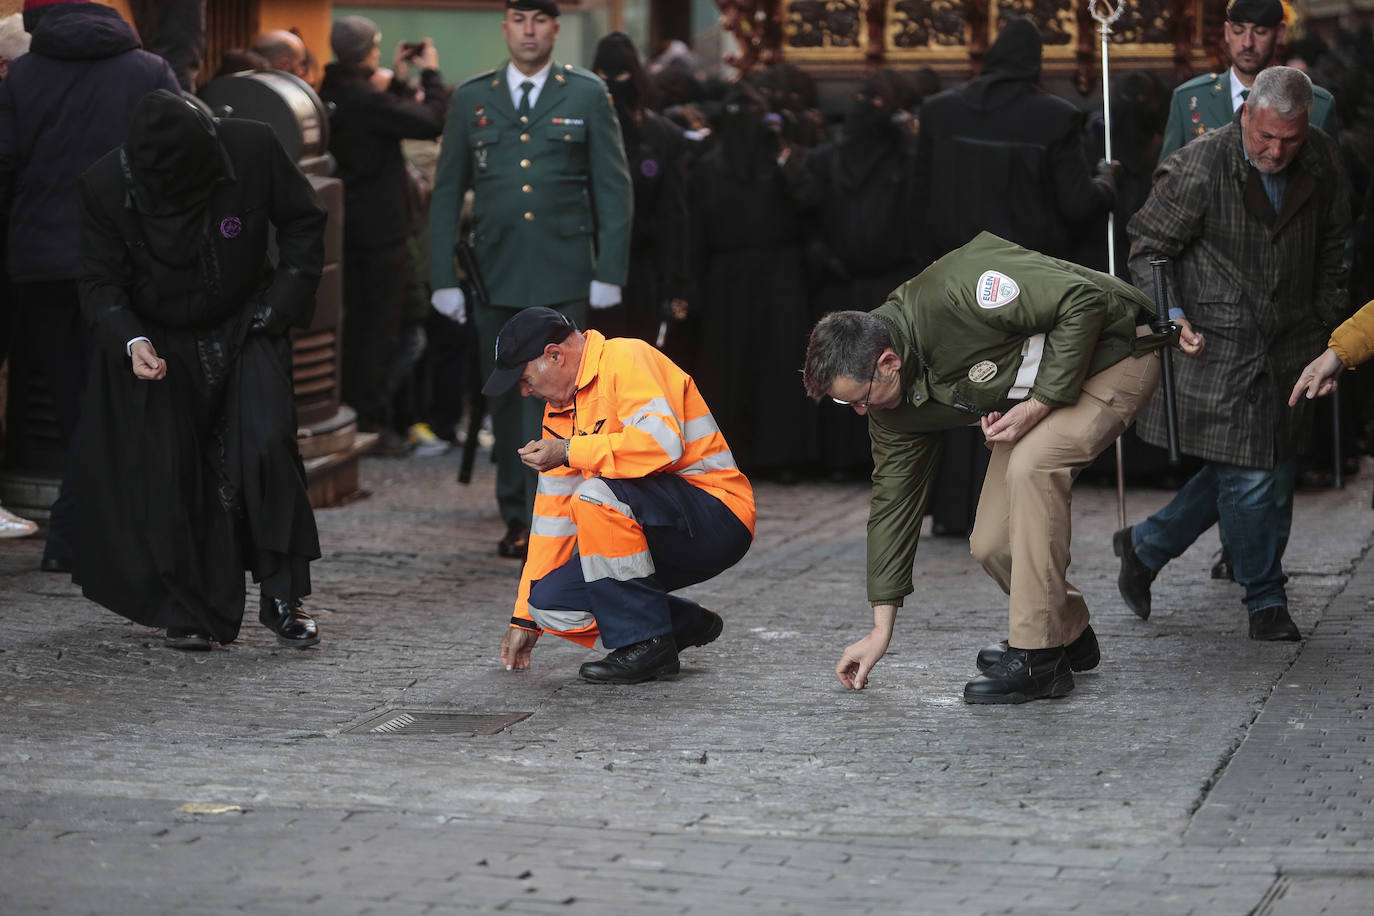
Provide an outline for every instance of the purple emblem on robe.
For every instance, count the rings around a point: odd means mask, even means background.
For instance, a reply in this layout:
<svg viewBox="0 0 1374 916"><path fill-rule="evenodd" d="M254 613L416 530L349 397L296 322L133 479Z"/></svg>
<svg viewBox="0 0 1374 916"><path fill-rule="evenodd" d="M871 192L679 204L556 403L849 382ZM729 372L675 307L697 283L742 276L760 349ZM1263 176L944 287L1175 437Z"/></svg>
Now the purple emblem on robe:
<svg viewBox="0 0 1374 916"><path fill-rule="evenodd" d="M220 224L220 231L222 236L227 239L232 239L237 237L242 231L242 221L237 217L230 216L223 219Z"/></svg>

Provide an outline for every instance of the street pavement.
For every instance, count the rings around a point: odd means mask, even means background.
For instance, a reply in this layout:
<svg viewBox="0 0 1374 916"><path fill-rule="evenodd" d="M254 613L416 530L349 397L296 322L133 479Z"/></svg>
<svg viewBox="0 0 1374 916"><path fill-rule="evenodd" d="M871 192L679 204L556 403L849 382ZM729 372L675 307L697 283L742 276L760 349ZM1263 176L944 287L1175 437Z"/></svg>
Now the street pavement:
<svg viewBox="0 0 1374 916"><path fill-rule="evenodd" d="M1237 585L1207 577L1216 543L1211 534L1157 580L1152 619L1140 622L1118 599L1109 535L1116 526L1115 491L1084 483L1075 490L1073 580L1088 598L1104 657L1067 698L1012 707L970 707L961 701L978 647L1005 636L1005 598L975 565L962 538L925 538L893 645L864 692L843 691L832 672L840 651L872 625L864 587L864 483L757 484L758 539L739 566L688 593L727 619L718 642L685 652L678 679L620 688L581 683L576 666L595 655L551 636L539 641L529 671L504 672L496 654L518 579L518 565L494 555L500 533L485 460L470 488L456 484L454 456L363 461L364 498L318 514L325 557L312 568L323 641L315 650L280 649L250 609L240 641L204 654L163 649L160 635L87 603L67 579L38 571L39 539L0 542L0 914L405 914L416 913L775 914L1368 914L1374 886L1374 799L1368 647L1374 632L1370 464L1343 489L1300 492L1286 568L1301 644L1251 643ZM1128 514L1135 521L1169 499L1166 491L1131 489ZM528 716L491 735L469 717Z"/></svg>

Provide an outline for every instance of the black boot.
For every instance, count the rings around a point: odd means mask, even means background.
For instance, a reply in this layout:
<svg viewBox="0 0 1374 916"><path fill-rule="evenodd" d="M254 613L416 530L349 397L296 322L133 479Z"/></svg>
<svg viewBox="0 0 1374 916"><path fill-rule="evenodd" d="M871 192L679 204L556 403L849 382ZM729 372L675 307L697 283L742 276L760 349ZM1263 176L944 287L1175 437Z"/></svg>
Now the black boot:
<svg viewBox="0 0 1374 916"><path fill-rule="evenodd" d="M1089 624L1077 638L1063 648L1072 671L1079 672L1095 669L1100 662L1100 649L1093 629ZM986 672L998 662L1006 651L1009 644L1007 640L986 647L978 653L976 664L979 672Z"/></svg>
<svg viewBox="0 0 1374 916"><path fill-rule="evenodd" d="M1213 579L1235 581L1233 565L1227 548L1223 546L1219 554L1215 563L1210 570L1210 577Z"/></svg>
<svg viewBox="0 0 1374 916"><path fill-rule="evenodd" d="M212 648L210 636L204 632L190 627L168 627L164 641L165 647L188 651L208 651Z"/></svg>
<svg viewBox="0 0 1374 916"><path fill-rule="evenodd" d="M584 679L594 683L615 684L632 684L680 673L680 666L676 646L671 636L658 636L614 650L601 660L582 664L578 672Z"/></svg>
<svg viewBox="0 0 1374 916"><path fill-rule="evenodd" d="M315 645L320 641L316 621L303 611L300 599L284 599L262 596L260 603L260 622L276 634L279 645L298 648L303 648Z"/></svg>
<svg viewBox="0 0 1374 916"><path fill-rule="evenodd" d="M692 630L674 639L679 650L694 647L704 646L716 640L720 635L723 629L723 619L717 614L702 607L700 620Z"/></svg>
<svg viewBox="0 0 1374 916"><path fill-rule="evenodd" d="M1249 614L1249 639L1261 641L1299 641L1301 636L1286 607L1278 604Z"/></svg>
<svg viewBox="0 0 1374 916"><path fill-rule="evenodd" d="M1000 660L991 669L970 681L964 689L964 701L973 704L1014 704L1042 698L1055 698L1067 695L1075 687L1067 656L1061 647L1033 650L1009 647Z"/></svg>

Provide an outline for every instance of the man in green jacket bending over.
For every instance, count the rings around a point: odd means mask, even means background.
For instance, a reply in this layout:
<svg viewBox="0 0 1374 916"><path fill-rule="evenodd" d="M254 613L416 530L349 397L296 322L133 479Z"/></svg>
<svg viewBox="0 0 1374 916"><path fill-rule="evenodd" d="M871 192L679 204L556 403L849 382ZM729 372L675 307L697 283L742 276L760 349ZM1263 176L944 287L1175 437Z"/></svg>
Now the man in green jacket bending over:
<svg viewBox="0 0 1374 916"><path fill-rule="evenodd" d="M1073 687L1072 671L1096 667L1100 655L1082 594L1065 578L1070 556L1070 488L1076 475L1126 429L1159 380L1157 349L1168 337L1152 335L1145 321L1154 308L1148 296L1114 277L1036 253L984 232L899 287L873 312L838 311L825 316L812 331L802 380L815 400L827 396L867 417L875 466L867 538L867 591L874 614L874 630L844 651L835 672L846 688L861 689L889 645L898 608L912 589L913 560L942 430L978 422L993 452L969 542L975 558L1010 597L1010 639L978 653L979 675L966 685L964 696L969 703L1015 703L1067 694Z"/></svg>

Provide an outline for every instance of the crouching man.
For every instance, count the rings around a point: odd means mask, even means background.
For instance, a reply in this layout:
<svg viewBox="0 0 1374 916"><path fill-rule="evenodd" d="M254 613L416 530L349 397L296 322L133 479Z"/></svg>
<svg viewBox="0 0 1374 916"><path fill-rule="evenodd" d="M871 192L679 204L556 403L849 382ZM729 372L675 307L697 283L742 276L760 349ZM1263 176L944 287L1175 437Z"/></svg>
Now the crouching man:
<svg viewBox="0 0 1374 916"><path fill-rule="evenodd" d="M568 318L547 307L519 310L498 333L495 368L482 390L488 396L500 395L518 383L520 395L545 400L544 437L518 450L522 462L539 473L529 548L511 622L501 644L501 660L508 670L528 668L533 645L544 629L590 648L612 649L603 659L581 665L580 676L594 683L630 684L679 673L679 650L714 642L724 626L720 615L669 592L713 577L741 560L752 541L756 513L751 485L735 464L727 444L691 378L651 345L637 339L607 339L595 331L580 332Z"/></svg>
<svg viewBox="0 0 1374 916"><path fill-rule="evenodd" d="M1077 474L1126 429L1159 380L1157 349L1168 338L1137 324L1154 306L1145 294L1110 276L1032 252L984 232L899 287L873 312L840 311L823 317L811 334L802 382L816 401L826 396L867 416L875 466L867 538L867 592L875 616L872 632L845 650L835 672L846 688L861 689L889 645L898 608L911 591L913 561L942 430L979 422L992 453L970 540L973 555L1010 598L1010 639L980 651L976 663L984 673L966 684L964 698L969 703L1013 703L1066 695L1073 687L1072 671L1096 667L1100 653L1082 594L1065 577L1070 558L1070 488Z"/></svg>

